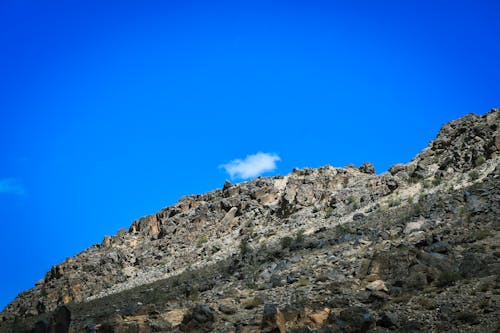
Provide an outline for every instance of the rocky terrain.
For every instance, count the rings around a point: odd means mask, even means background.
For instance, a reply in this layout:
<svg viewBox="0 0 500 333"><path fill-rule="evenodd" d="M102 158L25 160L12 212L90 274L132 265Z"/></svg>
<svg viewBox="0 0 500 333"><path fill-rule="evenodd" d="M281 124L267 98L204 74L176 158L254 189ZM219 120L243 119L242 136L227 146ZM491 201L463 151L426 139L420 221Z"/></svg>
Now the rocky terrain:
<svg viewBox="0 0 500 333"><path fill-rule="evenodd" d="M392 166L388 172L377 175L372 165L295 169L288 175L257 179L237 184L225 183L223 188L206 194L182 197L177 204L135 221L130 227L54 267L31 289L22 293L5 308L0 316L0 332L175 332L500 332L500 128L500 109L495 109L482 116L471 114L443 126L436 138L409 163Z"/></svg>

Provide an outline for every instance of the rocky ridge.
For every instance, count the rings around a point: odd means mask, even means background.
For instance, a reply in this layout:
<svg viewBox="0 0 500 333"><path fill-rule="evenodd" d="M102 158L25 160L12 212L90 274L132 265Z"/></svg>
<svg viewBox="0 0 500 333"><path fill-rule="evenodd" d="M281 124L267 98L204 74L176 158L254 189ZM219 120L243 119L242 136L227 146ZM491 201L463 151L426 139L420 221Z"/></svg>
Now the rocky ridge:
<svg viewBox="0 0 500 333"><path fill-rule="evenodd" d="M441 331L445 330L491 332L499 329L500 271L499 233L500 193L498 182L500 175L500 109L495 109L482 116L471 114L443 126L435 140L409 163L394 165L384 174L376 175L371 164L341 168L295 169L289 175L257 179L239 184L225 183L223 188L209 193L181 198L177 204L135 221L130 227L52 268L34 288L19 295L2 313L1 332L28 332L36 321L47 317L63 303L74 313L71 328L74 332L150 332L172 331L261 332L307 332L317 330L325 332Z"/></svg>

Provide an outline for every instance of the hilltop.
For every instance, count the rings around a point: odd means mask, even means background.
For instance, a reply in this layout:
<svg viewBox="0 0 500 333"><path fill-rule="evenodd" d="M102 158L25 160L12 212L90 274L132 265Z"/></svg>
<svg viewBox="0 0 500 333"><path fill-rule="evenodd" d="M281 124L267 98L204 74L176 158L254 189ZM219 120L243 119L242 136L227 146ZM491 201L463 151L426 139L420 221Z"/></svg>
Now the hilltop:
<svg viewBox="0 0 500 333"><path fill-rule="evenodd" d="M0 332L29 332L37 321L44 320L55 324L62 305L71 313L70 332L388 332L449 331L494 332L500 329L500 185L500 109L494 109L482 116L471 114L444 125L435 139L409 163L393 165L388 172L376 175L373 165L295 169L285 176L263 177L239 184L225 183L223 188L204 194L183 197L174 205L133 222L130 227L53 267L33 288L22 293L2 311Z"/></svg>

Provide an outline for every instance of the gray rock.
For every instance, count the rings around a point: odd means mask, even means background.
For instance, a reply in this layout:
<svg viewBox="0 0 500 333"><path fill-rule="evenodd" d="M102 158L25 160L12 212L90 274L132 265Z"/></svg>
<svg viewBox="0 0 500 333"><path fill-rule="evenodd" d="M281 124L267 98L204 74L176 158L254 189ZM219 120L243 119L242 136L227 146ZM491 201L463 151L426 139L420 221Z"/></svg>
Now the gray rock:
<svg viewBox="0 0 500 333"><path fill-rule="evenodd" d="M399 326L399 317L396 313L390 312L385 312L379 317L381 318L377 321L377 325L387 328L394 328L398 326Z"/></svg>
<svg viewBox="0 0 500 333"><path fill-rule="evenodd" d="M362 333L367 332L374 323L374 319L368 309L361 307L354 306L349 308L348 308L341 311L335 323L337 327L339 327L341 331L346 332L357 332Z"/></svg>

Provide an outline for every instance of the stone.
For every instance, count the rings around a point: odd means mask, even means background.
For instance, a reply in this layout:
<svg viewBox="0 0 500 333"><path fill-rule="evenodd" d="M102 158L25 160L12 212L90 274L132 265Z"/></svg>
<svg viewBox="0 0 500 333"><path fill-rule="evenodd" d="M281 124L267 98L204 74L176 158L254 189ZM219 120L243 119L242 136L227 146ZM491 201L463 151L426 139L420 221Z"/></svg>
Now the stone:
<svg viewBox="0 0 500 333"><path fill-rule="evenodd" d="M368 309L361 307L354 306L348 308L341 311L335 323L338 328L342 331L349 332L355 332L362 333L367 332L374 323L374 319Z"/></svg>
<svg viewBox="0 0 500 333"><path fill-rule="evenodd" d="M166 332L171 331L258 332L265 316L269 321L265 329L277 332L338 332L387 331L468 331L493 332L498 315L498 278L500 270L500 252L497 245L500 208L500 155L496 145L499 135L499 109L484 116L470 115L444 125L436 138L407 164L394 166L386 173L376 176L369 166L341 168L326 167L301 169L283 176L267 177L231 184L204 194L183 197L175 204L149 216L136 220L128 230L124 230L56 265L33 288L22 293L6 307L0 316L0 332L30 331L27 325L48 318L59 304L71 304L71 332ZM282 248L280 241L288 236L293 245ZM266 300L275 304L262 313L262 307ZM435 310L447 303L450 309L440 313ZM377 327L373 325L372 313L377 313ZM40 322L37 329L42 332L47 329ZM200 301L207 305L194 306ZM297 237L302 229L304 237Z"/></svg>
<svg viewBox="0 0 500 333"><path fill-rule="evenodd" d="M325 323L329 315L331 310L328 308L326 307L322 309L322 310L310 313L308 316L312 321L315 324L320 327L321 326Z"/></svg>
<svg viewBox="0 0 500 333"><path fill-rule="evenodd" d="M420 230L422 229L426 221L424 219L420 219L420 220L415 222L411 222L407 223L406 228L405 226L404 232L405 234L409 234Z"/></svg>
<svg viewBox="0 0 500 333"><path fill-rule="evenodd" d="M448 253L448 252L450 248L449 244L446 242L441 241L434 243L429 246L428 249L430 252L434 252L442 254Z"/></svg>
<svg viewBox="0 0 500 333"><path fill-rule="evenodd" d="M366 289L372 291L381 291L388 292L388 288L386 286L384 281L382 280L376 280L367 284Z"/></svg>
<svg viewBox="0 0 500 333"><path fill-rule="evenodd" d="M377 325L386 328L394 328L399 326L399 317L396 313L390 312L383 312L378 321L377 320Z"/></svg>
<svg viewBox="0 0 500 333"><path fill-rule="evenodd" d="M184 309L175 309L177 310L172 310L165 313L161 314L161 317L167 322L171 329L178 328L176 327L180 326L188 310Z"/></svg>
<svg viewBox="0 0 500 333"><path fill-rule="evenodd" d="M261 332L266 333L286 333L285 319L282 313L276 304L265 304L263 311L263 316L261 324Z"/></svg>
<svg viewBox="0 0 500 333"><path fill-rule="evenodd" d="M34 325L34 327L31 332L34 333L49 333L49 323L45 320L39 320L41 321L37 321Z"/></svg>
<svg viewBox="0 0 500 333"><path fill-rule="evenodd" d="M359 167L360 172L368 174L375 174L375 168L372 163L366 162Z"/></svg>
<svg viewBox="0 0 500 333"><path fill-rule="evenodd" d="M60 306L55 310L51 319L51 324L54 328L54 333L68 333L70 328L71 317L71 313L69 309L65 306L63 305L64 306Z"/></svg>
<svg viewBox="0 0 500 333"><path fill-rule="evenodd" d="M209 307L205 305L198 304L189 310L189 311L184 317L180 326L181 331L186 332L209 332L213 330L213 326L215 319L215 312Z"/></svg>

